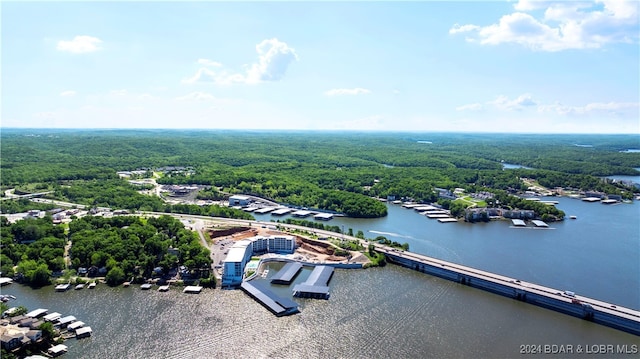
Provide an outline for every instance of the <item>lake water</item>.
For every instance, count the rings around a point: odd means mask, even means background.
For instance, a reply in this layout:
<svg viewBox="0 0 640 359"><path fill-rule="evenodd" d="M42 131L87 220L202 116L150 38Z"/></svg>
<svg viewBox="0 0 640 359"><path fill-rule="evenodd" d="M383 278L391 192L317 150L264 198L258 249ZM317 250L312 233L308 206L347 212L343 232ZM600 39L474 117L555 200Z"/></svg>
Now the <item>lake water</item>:
<svg viewBox="0 0 640 359"><path fill-rule="evenodd" d="M12 305L24 305L31 309L44 308L75 316L93 328L93 337L81 340L68 340L69 352L64 358L264 358L327 358L514 357L520 355L520 346L530 344L583 346L589 344L640 345L640 337L400 267L391 266L362 270L337 270L330 284L332 297L328 300L297 299L302 313L289 317L277 318L241 291L205 290L199 295L188 295L175 288L165 293L139 290L139 286L112 288L102 285L95 289L55 293L52 287L34 290L16 284L2 288L2 293L18 296ZM379 219L336 218L328 223L364 231L371 238L381 234L390 239L409 243L412 251L534 282L639 309L640 257L640 204L605 205L566 198L553 198L559 201L558 207L579 219L550 224L553 229L513 229L508 222L494 222L486 224L440 223L397 205L389 205L389 216ZM277 294L290 296L290 286L273 286ZM293 284L303 281L310 271L306 268ZM264 215L257 219L268 221L276 216ZM277 271L278 265L274 263L270 275Z"/></svg>

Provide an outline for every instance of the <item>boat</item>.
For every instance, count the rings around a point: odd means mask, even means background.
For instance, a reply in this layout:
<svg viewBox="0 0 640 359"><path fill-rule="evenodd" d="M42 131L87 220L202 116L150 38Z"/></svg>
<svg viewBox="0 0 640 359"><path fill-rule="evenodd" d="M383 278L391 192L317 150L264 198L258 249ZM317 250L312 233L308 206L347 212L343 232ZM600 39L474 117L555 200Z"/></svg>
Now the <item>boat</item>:
<svg viewBox="0 0 640 359"><path fill-rule="evenodd" d="M165 286L160 286L158 289L158 291L163 292L165 292L169 290L169 285L163 285Z"/></svg>
<svg viewBox="0 0 640 359"><path fill-rule="evenodd" d="M146 284L142 284L141 287L142 290L147 290L151 288L152 286L152 284L148 283L144 283Z"/></svg>
<svg viewBox="0 0 640 359"><path fill-rule="evenodd" d="M89 284L88 287L89 289L93 289L95 288L97 284L94 282L93 282Z"/></svg>
<svg viewBox="0 0 640 359"><path fill-rule="evenodd" d="M83 289L85 285L81 283L82 284L78 284L75 286L75 290L79 290Z"/></svg>
<svg viewBox="0 0 640 359"><path fill-rule="evenodd" d="M13 279L8 277L1 277L0 280L0 286L3 286L8 285L13 283Z"/></svg>
<svg viewBox="0 0 640 359"><path fill-rule="evenodd" d="M577 216L573 215L572 215L568 218L573 219L577 219Z"/></svg>
<svg viewBox="0 0 640 359"><path fill-rule="evenodd" d="M124 282L123 285L123 287L129 287L131 283L129 282Z"/></svg>

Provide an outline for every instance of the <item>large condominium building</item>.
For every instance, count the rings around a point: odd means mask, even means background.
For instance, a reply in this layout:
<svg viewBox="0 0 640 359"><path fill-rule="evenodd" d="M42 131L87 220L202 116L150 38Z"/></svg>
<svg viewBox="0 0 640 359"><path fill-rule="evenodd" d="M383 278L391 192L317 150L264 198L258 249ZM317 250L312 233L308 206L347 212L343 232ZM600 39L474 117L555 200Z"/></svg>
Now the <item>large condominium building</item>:
<svg viewBox="0 0 640 359"><path fill-rule="evenodd" d="M279 236L258 236L236 242L229 250L228 254L224 261L224 270L222 278L222 287L231 287L241 285L244 274L244 269L253 254L274 253L293 253L295 250L295 238L292 236Z"/></svg>

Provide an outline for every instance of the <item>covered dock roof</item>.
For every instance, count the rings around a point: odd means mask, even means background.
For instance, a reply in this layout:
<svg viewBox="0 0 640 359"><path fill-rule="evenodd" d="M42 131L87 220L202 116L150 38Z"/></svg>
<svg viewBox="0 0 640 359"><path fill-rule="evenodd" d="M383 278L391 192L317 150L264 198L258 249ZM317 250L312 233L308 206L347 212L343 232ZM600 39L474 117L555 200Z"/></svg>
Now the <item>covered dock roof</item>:
<svg viewBox="0 0 640 359"><path fill-rule="evenodd" d="M246 281L241 284L241 288L248 294L277 316L283 316L297 313L299 311L297 303L289 299L285 298L279 297L262 285L258 284L258 282L252 283Z"/></svg>
<svg viewBox="0 0 640 359"><path fill-rule="evenodd" d="M512 222L513 226L524 227L526 226L526 224L523 220L519 219L512 219Z"/></svg>
<svg viewBox="0 0 640 359"><path fill-rule="evenodd" d="M32 318L37 318L46 314L47 314L48 310L49 309L44 309L40 308L27 313L26 312L26 316Z"/></svg>
<svg viewBox="0 0 640 359"><path fill-rule="evenodd" d="M328 220L333 219L333 214L327 213L319 213L315 215L314 218L320 220Z"/></svg>
<svg viewBox="0 0 640 359"><path fill-rule="evenodd" d="M292 209L288 208L281 208L276 210L270 213L273 215L284 215L293 211Z"/></svg>
<svg viewBox="0 0 640 359"><path fill-rule="evenodd" d="M334 272L334 268L329 266L316 266L313 271L305 282L304 284L314 286L318 285L323 286L327 286Z"/></svg>
<svg viewBox="0 0 640 359"><path fill-rule="evenodd" d="M299 297L306 297L328 299L329 295L329 290L328 283L333 275L334 269L333 267L325 266L317 266L305 282L294 286L293 291L293 295Z"/></svg>
<svg viewBox="0 0 640 359"><path fill-rule="evenodd" d="M271 283L276 284L290 284L291 282L300 271L302 268L302 264L297 262L289 262L279 271L276 274L271 280Z"/></svg>

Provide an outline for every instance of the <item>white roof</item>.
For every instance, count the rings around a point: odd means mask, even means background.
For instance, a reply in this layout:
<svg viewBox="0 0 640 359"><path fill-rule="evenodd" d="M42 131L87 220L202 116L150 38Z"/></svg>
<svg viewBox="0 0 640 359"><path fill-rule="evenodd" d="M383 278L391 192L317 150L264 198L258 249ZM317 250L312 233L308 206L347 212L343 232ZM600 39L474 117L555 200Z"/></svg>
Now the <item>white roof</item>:
<svg viewBox="0 0 640 359"><path fill-rule="evenodd" d="M230 248L226 258L225 258L224 262L241 262L244 258L246 251L247 249L248 251L248 246L236 247L234 244L234 246Z"/></svg>
<svg viewBox="0 0 640 359"><path fill-rule="evenodd" d="M234 195L230 196L230 199L243 200L249 200L250 198L249 196L239 195Z"/></svg>
<svg viewBox="0 0 640 359"><path fill-rule="evenodd" d="M31 311L31 312L25 314L28 317L35 318L40 316L48 312L48 309L40 309L42 308Z"/></svg>

